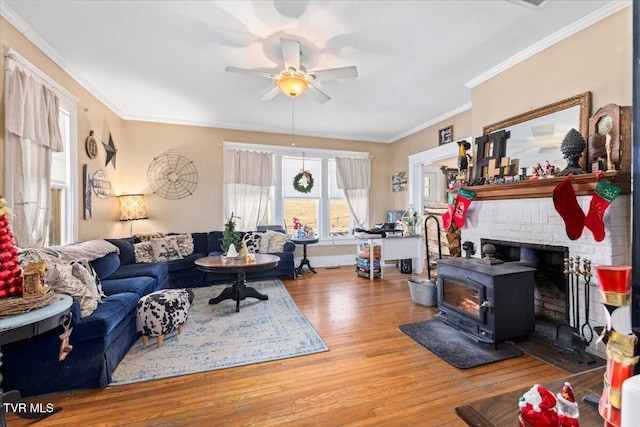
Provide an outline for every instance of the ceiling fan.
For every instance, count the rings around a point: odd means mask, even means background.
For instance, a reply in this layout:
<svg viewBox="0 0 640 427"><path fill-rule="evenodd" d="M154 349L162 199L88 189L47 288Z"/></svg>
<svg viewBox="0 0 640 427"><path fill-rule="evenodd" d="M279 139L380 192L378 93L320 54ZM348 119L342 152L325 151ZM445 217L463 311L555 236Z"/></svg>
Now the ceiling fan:
<svg viewBox="0 0 640 427"><path fill-rule="evenodd" d="M323 103L331 99L331 98L312 83L331 80L355 78L358 76L356 66L352 66L321 70L307 71L305 67L300 64L301 51L300 47L300 43L296 40L280 38L284 64L284 69L277 74L264 72L256 70L233 67L226 67L225 70L231 72L246 73L265 77L276 80L277 84L260 98L259 101L271 100L281 92L290 97L294 98L302 94L307 89L309 89L309 94L318 102Z"/></svg>

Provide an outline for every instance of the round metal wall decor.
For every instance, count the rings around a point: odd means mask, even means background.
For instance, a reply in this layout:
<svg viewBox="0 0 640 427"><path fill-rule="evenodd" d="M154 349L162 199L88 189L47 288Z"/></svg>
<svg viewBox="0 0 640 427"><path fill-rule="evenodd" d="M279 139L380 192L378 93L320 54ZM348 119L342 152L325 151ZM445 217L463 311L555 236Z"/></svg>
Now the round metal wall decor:
<svg viewBox="0 0 640 427"><path fill-rule="evenodd" d="M147 180L154 194L156 194L166 199L173 200L181 199L193 194L198 184L198 173L192 161L176 153L171 153L155 157L149 166L147 173Z"/></svg>

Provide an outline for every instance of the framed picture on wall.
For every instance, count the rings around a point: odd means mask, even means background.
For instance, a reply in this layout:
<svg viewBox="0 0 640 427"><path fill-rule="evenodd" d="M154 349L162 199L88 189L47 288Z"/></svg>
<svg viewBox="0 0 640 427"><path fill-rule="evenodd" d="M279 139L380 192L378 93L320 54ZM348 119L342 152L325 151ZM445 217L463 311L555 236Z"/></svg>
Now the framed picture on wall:
<svg viewBox="0 0 640 427"><path fill-rule="evenodd" d="M407 176L405 171L392 175L392 191L394 192L405 191L407 190Z"/></svg>
<svg viewBox="0 0 640 427"><path fill-rule="evenodd" d="M441 145L452 142L453 138L452 137L452 126L449 126L440 130L439 131L439 145Z"/></svg>
<svg viewBox="0 0 640 427"><path fill-rule="evenodd" d="M86 220L90 220L92 216L92 185L91 166L86 163L83 167L83 218Z"/></svg>

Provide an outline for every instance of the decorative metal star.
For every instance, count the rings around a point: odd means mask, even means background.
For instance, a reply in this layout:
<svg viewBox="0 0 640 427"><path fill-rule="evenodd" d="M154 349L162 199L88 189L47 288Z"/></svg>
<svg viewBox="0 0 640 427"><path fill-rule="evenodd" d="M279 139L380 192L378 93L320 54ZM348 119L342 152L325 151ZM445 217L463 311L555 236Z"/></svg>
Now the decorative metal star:
<svg viewBox="0 0 640 427"><path fill-rule="evenodd" d="M107 144L103 142L102 143L106 151L106 157L105 168L111 161L115 170L116 167L116 156L117 150L115 147L111 134L109 134L109 143Z"/></svg>

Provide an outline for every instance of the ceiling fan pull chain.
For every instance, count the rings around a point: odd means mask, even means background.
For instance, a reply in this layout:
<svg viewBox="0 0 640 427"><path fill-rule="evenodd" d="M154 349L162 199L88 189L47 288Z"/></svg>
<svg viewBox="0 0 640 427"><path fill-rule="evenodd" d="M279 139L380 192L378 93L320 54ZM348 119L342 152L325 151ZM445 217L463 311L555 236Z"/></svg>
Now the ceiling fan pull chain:
<svg viewBox="0 0 640 427"><path fill-rule="evenodd" d="M292 115L292 146L295 146L295 121L294 108L294 104L295 98L291 98L291 103L292 109L291 107Z"/></svg>

